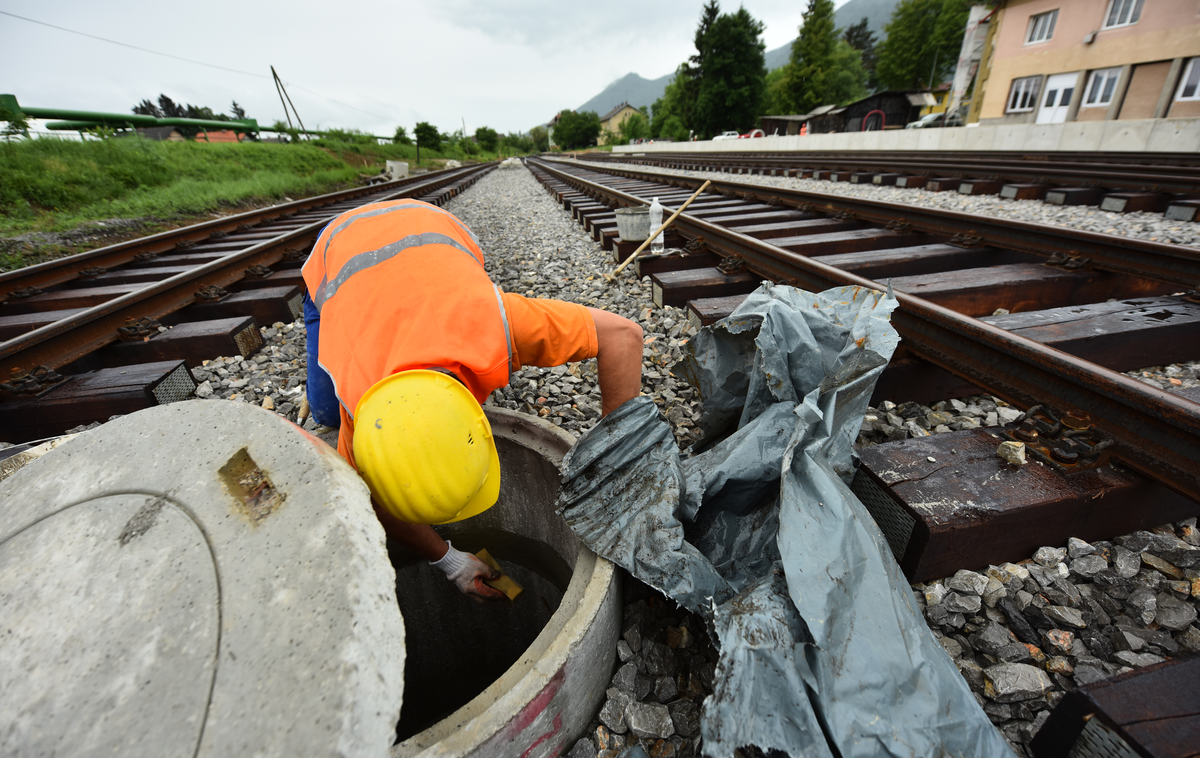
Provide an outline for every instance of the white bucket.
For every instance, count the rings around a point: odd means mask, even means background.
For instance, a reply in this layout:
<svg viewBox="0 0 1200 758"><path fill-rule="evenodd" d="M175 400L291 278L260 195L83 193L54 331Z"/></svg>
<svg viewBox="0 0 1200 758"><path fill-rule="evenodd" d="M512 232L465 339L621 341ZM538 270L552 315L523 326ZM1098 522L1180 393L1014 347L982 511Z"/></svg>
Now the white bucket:
<svg viewBox="0 0 1200 758"><path fill-rule="evenodd" d="M639 241L648 239L650 232L649 206L635 206L618 208L615 212L620 238L626 241Z"/></svg>

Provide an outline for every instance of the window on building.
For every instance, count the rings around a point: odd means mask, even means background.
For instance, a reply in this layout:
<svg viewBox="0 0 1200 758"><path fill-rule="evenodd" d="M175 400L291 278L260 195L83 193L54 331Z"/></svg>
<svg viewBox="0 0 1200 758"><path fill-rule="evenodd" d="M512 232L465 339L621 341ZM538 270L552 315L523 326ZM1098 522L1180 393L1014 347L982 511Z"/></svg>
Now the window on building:
<svg viewBox="0 0 1200 758"><path fill-rule="evenodd" d="M1036 43L1046 41L1052 38L1058 13L1057 9L1052 11L1036 15L1030 17L1029 26L1027 33L1026 44Z"/></svg>
<svg viewBox="0 0 1200 758"><path fill-rule="evenodd" d="M1113 28L1135 24L1139 20L1144 0L1110 0L1110 4L1104 25L1105 29Z"/></svg>
<svg viewBox="0 0 1200 758"><path fill-rule="evenodd" d="M1184 72L1176 98L1176 100L1183 101L1195 101L1200 100L1200 58L1191 58L1188 62Z"/></svg>
<svg viewBox="0 0 1200 758"><path fill-rule="evenodd" d="M1037 76L1014 79L1008 102L1007 113L1031 111L1036 106L1038 91L1042 77Z"/></svg>
<svg viewBox="0 0 1200 758"><path fill-rule="evenodd" d="M1120 73L1120 67L1093 71L1088 84L1082 107L1089 107L1108 106L1111 102Z"/></svg>

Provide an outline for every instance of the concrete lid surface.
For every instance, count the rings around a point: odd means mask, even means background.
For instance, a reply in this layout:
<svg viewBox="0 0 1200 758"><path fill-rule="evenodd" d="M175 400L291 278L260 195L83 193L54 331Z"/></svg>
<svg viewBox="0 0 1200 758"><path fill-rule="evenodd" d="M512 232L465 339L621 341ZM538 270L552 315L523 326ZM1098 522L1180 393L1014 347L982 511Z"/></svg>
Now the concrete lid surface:
<svg viewBox="0 0 1200 758"><path fill-rule="evenodd" d="M126 416L63 444L0 482L0 607L5 608L0 659L0 755L92 754L228 756L387 755L401 706L404 664L403 626L395 596L395 577L365 485L334 451L268 410L226 401L201 401L162 406Z"/></svg>

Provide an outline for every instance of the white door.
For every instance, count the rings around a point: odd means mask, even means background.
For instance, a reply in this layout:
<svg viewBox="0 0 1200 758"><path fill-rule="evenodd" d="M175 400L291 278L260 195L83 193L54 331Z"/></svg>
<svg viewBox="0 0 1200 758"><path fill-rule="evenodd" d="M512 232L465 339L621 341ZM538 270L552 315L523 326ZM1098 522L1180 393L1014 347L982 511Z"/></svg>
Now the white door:
<svg viewBox="0 0 1200 758"><path fill-rule="evenodd" d="M1048 77L1040 97L1040 105L1036 119L1037 124L1048 124L1065 123L1067 113L1078 79L1078 72L1059 74Z"/></svg>

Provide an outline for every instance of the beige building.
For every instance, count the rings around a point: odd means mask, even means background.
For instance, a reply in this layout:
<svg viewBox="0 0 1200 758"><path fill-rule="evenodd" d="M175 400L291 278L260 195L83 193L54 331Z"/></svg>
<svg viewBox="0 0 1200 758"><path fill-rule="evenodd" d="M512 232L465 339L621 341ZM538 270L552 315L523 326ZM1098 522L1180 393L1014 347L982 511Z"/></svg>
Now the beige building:
<svg viewBox="0 0 1200 758"><path fill-rule="evenodd" d="M1004 0L994 14L970 119L985 125L1200 117L1200 0Z"/></svg>
<svg viewBox="0 0 1200 758"><path fill-rule="evenodd" d="M935 105L929 105L922 108L919 115L924 116L933 113L942 113L946 111L951 92L951 83L946 82L934 89L931 94L935 101ZM968 100L964 105L970 105Z"/></svg>
<svg viewBox="0 0 1200 758"><path fill-rule="evenodd" d="M600 118L601 126L601 143L604 138L604 132L609 131L615 134L619 131L621 125L631 116L636 113L641 113L638 109L632 107L627 102L623 102Z"/></svg>

